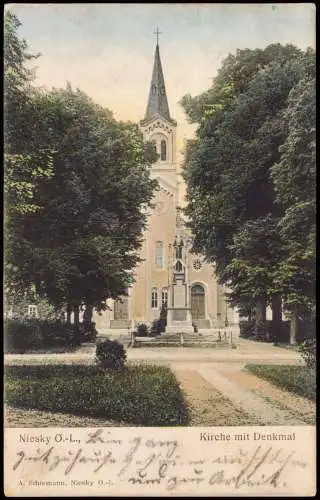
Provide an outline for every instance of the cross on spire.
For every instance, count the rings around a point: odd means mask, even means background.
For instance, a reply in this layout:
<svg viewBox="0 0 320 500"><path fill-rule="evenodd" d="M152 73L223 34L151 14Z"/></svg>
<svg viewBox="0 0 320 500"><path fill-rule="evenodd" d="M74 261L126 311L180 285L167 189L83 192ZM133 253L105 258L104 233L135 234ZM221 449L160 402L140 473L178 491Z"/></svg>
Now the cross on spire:
<svg viewBox="0 0 320 500"><path fill-rule="evenodd" d="M162 34L162 32L160 32L158 26L156 30L154 33L157 37L157 44L158 46L159 38L159 34Z"/></svg>
<svg viewBox="0 0 320 500"><path fill-rule="evenodd" d="M154 33L157 37L157 43L155 48L154 57L154 61L151 81L148 102L145 116L145 120L149 120L153 118L158 115L175 125L176 125L176 122L170 118L170 115L165 85L160 56L159 41L159 36L160 32L158 26Z"/></svg>

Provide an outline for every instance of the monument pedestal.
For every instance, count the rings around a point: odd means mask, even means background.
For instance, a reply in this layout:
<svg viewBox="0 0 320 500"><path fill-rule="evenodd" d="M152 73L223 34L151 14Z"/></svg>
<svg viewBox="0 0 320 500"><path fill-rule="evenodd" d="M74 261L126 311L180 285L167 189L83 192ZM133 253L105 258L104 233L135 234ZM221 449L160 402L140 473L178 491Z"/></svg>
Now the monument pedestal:
<svg viewBox="0 0 320 500"><path fill-rule="evenodd" d="M194 329L192 325L192 320L190 308L188 306L188 290L187 285L180 282L173 285L172 290L172 295L171 299L172 307L168 307L167 314L167 324L165 332L168 333L193 333Z"/></svg>

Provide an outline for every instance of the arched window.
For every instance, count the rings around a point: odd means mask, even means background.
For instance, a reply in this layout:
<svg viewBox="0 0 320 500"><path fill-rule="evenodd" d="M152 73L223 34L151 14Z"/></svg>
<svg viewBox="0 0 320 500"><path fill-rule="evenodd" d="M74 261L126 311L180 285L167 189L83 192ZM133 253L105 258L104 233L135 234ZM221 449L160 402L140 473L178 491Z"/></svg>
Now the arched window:
<svg viewBox="0 0 320 500"><path fill-rule="evenodd" d="M168 292L167 288L163 288L162 291L162 298L161 303L162 301L162 306L167 306L168 302Z"/></svg>
<svg viewBox="0 0 320 500"><path fill-rule="evenodd" d="M164 250L164 246L163 242L159 241L156 242L155 255L155 266L158 268L163 268L164 263L163 260L164 260L163 256Z"/></svg>
<svg viewBox="0 0 320 500"><path fill-rule="evenodd" d="M156 309L154 308L158 308L158 292L156 288L153 288L151 294L151 308Z"/></svg>
<svg viewBox="0 0 320 500"><path fill-rule="evenodd" d="M194 285L191 290L192 295L204 295L205 293L204 289L202 285L196 284L198 285Z"/></svg>
<svg viewBox="0 0 320 500"><path fill-rule="evenodd" d="M157 145L156 140L153 140L151 141L153 146L154 146L155 151L157 152Z"/></svg>
<svg viewBox="0 0 320 500"><path fill-rule="evenodd" d="M166 161L167 159L167 143L165 139L161 140L161 161Z"/></svg>

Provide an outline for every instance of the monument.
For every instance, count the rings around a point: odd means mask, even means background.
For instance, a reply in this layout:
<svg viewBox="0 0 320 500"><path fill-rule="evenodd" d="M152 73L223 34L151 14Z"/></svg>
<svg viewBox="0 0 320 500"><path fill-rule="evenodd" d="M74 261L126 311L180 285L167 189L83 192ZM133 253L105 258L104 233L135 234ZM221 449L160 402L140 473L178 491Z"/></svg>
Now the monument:
<svg viewBox="0 0 320 500"><path fill-rule="evenodd" d="M171 282L169 288L168 300L166 333L193 333L194 329L192 323L192 319L190 303L190 292L188 270L189 272L189 253L192 245L192 241L189 234L184 225L180 215L180 209L177 207L176 235L173 245L172 260L171 258L169 280L171 276Z"/></svg>

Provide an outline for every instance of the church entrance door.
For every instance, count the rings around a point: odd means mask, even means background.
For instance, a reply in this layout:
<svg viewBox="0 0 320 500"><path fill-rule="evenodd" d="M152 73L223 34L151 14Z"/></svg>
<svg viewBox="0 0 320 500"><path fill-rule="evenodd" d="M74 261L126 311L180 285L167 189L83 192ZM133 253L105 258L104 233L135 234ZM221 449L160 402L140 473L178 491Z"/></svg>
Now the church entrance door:
<svg viewBox="0 0 320 500"><path fill-rule="evenodd" d="M128 318L128 297L123 297L120 299L122 300L118 299L114 302L114 320L127 320Z"/></svg>
<svg viewBox="0 0 320 500"><path fill-rule="evenodd" d="M205 294L204 287L201 285L194 285L191 289L191 309L192 319L195 320L200 319L204 319L205 317Z"/></svg>

